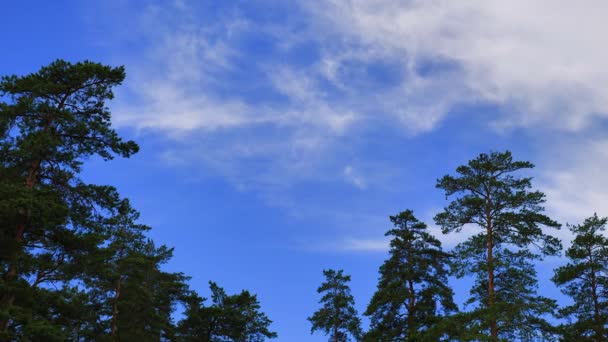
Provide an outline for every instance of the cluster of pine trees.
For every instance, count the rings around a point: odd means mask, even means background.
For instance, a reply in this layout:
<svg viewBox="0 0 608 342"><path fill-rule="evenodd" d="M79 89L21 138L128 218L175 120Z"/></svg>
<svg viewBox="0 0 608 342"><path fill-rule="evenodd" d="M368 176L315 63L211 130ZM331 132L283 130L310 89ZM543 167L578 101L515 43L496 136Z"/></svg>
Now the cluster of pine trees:
<svg viewBox="0 0 608 342"><path fill-rule="evenodd" d="M539 191L533 190L530 177L521 176L522 172L533 167L530 162L514 161L510 152L499 153L482 154L456 169L456 176L447 175L437 181L437 185L452 202L433 218L444 234L459 233L465 227L475 228L475 234L448 252L442 250L440 241L428 232L426 224L418 220L410 209L389 218L395 226L385 234L391 237L389 257L380 268L377 289L364 313L370 320L370 329L363 334L348 283L351 279L341 271L324 270L325 281L319 288L322 307L309 318L313 332L319 330L330 336L330 341L489 341L604 341L608 339L608 241L604 233L608 219L594 215L579 225L568 225L575 238L565 253L569 263L554 270L553 282L573 300L571 305L559 307L555 300L539 294L534 263L545 257L558 255L562 249L561 241L545 232L560 228L559 224L544 214L545 195ZM448 276L459 278L469 276L474 279L464 311L460 311L453 299L453 292L448 283Z"/></svg>
<svg viewBox="0 0 608 342"><path fill-rule="evenodd" d="M139 223L139 214L113 186L88 184L79 177L86 158L128 157L139 151L136 142L123 140L111 127L111 115L106 104L125 77L124 69L86 61L74 64L59 60L27 76L3 76L0 82L0 341L260 341L276 337L255 295L245 291L231 296L215 283L210 282L211 298L203 298L188 287L186 274L165 272L162 267L172 256L172 248L156 244L145 235L150 227ZM436 183L452 201L434 220L445 234L457 234L465 227L477 228L476 233L450 251L443 251L440 242L409 209L389 218L395 226L385 234L391 238L389 257L380 268L377 290L363 314L370 319L370 328L364 333L348 284L351 278L342 271L324 270L325 281L319 288L322 307L309 318L313 332L320 329L334 341L532 341L540 340L601 341L608 339L608 239L603 235L608 219L592 216L579 225L568 226L575 237L566 253L568 263L556 269L552 281L572 298L572 305L559 307L554 299L540 295L534 264L544 257L558 255L562 249L561 242L546 232L561 226L544 214L545 194L532 188L531 179L520 174L533 166L530 162L514 161L510 152L481 154ZM473 277L473 282L464 312L455 304L448 277Z"/></svg>
<svg viewBox="0 0 608 342"><path fill-rule="evenodd" d="M110 160L115 157L129 157L139 150L135 142L122 140L111 127L111 115L105 103L113 98L113 88L121 84L126 75L123 67L111 67L87 61L75 64L58 60L27 76L3 76L0 82L0 341L260 341L277 336L268 328L271 322L262 311L256 296L246 291L231 296L215 283L210 283L212 295L210 299L202 298L188 287L186 274L163 272L162 265L172 257L172 248L157 245L145 236L150 227L138 223L138 212L112 186L87 184L79 176L85 160L94 157ZM174 314L181 306L183 315ZM183 317L175 323L175 316Z"/></svg>

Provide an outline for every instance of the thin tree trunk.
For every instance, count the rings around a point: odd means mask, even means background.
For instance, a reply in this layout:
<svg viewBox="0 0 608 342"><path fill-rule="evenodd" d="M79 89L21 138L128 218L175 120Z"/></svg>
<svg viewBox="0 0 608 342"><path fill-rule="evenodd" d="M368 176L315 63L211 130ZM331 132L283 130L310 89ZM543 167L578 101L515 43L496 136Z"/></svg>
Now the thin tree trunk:
<svg viewBox="0 0 608 342"><path fill-rule="evenodd" d="M113 301L113 309L112 320L111 335L114 340L116 336L117 327L118 311L118 302L121 295L121 288L120 261L123 257L125 248L124 245L118 250L117 256L118 254L118 260L116 266L116 268L118 275L115 286L115 295Z"/></svg>
<svg viewBox="0 0 608 342"><path fill-rule="evenodd" d="M413 285L413 281L410 279L408 279L408 285L410 293L410 297L408 305L408 325L409 337L412 338L416 330L415 327L415 303L416 305L415 296L415 290Z"/></svg>
<svg viewBox="0 0 608 342"><path fill-rule="evenodd" d="M116 338L117 325L118 313L118 301L120 297L121 291L121 279L120 277L116 280L115 291L115 295L113 301L113 311L112 318L111 335L114 341Z"/></svg>
<svg viewBox="0 0 608 342"><path fill-rule="evenodd" d="M596 337L598 342L603 342L604 340L603 324L600 313L600 308L597 291L597 281L595 271L593 265L594 263L591 250L588 247L589 259L590 259L591 271L592 296L594 304L594 318L595 322L594 322Z"/></svg>
<svg viewBox="0 0 608 342"><path fill-rule="evenodd" d="M338 295L336 288L333 289L334 293L334 304L336 312L336 315L334 324L334 328L333 341L335 342L339 342L339 336L338 336L340 324L340 308L335 300L335 299Z"/></svg>
<svg viewBox="0 0 608 342"><path fill-rule="evenodd" d="M14 239L15 247L11 254L7 271L3 278L5 283L10 287L18 277L17 264L19 255L29 217L29 213L27 209L23 209L19 216L19 223L16 225ZM40 167L40 161L37 160L32 163L25 182L25 185L28 190L32 190L36 183ZM2 296L2 300L0 304L2 309L7 310L12 306L15 298L11 289ZM11 319L0 320L0 332L7 332L10 320Z"/></svg>
<svg viewBox="0 0 608 342"><path fill-rule="evenodd" d="M492 233L493 231L491 215L491 194L490 194L489 185L487 191L486 214L487 225L486 229L487 237L487 251L488 273L488 307L490 311L490 323L491 341L498 341L498 330L496 317L494 309L495 299L495 287L494 280L495 276L494 272L493 241Z"/></svg>
<svg viewBox="0 0 608 342"><path fill-rule="evenodd" d="M494 341L498 340L498 331L496 317L494 310L495 298L495 291L494 276L493 253L493 243L491 235L488 235L488 251L487 255L488 259L488 305L490 310L491 316L490 320L491 336L492 340ZM491 232L491 228L487 230Z"/></svg>
<svg viewBox="0 0 608 342"><path fill-rule="evenodd" d="M336 319L334 328L333 341L335 342L339 342L339 326L340 322L339 319L339 315L340 311L339 308L336 308L337 312L336 313Z"/></svg>

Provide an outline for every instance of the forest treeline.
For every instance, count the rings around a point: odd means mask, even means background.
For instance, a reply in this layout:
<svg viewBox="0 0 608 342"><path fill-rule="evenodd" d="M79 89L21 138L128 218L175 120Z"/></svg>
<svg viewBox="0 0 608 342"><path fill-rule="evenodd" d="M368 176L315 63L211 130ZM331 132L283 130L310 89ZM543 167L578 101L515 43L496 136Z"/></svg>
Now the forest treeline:
<svg viewBox="0 0 608 342"><path fill-rule="evenodd" d="M85 183L80 177L83 164L88 158L110 159L131 156L139 151L136 142L123 140L112 128L107 102L113 99L113 89L124 81L125 69L87 61L74 63L58 60L26 76L5 76L0 79L0 273L0 341L262 341L277 337L256 296L247 291L229 295L217 283L209 282L211 298L203 298L188 286L188 275L163 271L163 265L171 259L173 250L146 237L150 227L140 223L138 211L112 186ZM474 229L476 233L449 251L443 250L440 242L409 209L390 217L393 227L385 234L391 239L388 259L380 266L377 289L363 313L371 323L365 332L349 287L350 277L341 270L324 270L325 281L318 288L320 308L309 317L312 332L324 332L330 341L605 341L608 315L608 240L604 236L607 219L594 215L578 225L568 225L575 239L565 253L566 263L554 271L553 282L572 298L572 305L560 307L556 301L540 294L534 265L544 257L560 255L562 243L550 233L561 226L544 213L545 195L532 187L532 178L525 176L532 163L515 160L509 151L482 154L436 182L450 202L434 219L444 234L459 234L463 228ZM464 309L454 303L451 277L474 279Z"/></svg>
<svg viewBox="0 0 608 342"><path fill-rule="evenodd" d="M350 277L341 270L324 270L325 281L318 289L321 307L309 318L313 333L318 330L329 336L331 341L481 341L607 341L608 305L608 239L604 236L608 219L593 215L578 225L567 225L574 238L565 255L568 263L555 269L551 281L572 299L572 304L560 307L556 300L541 295L534 265L545 257L561 255L561 241L550 234L551 230L559 229L561 225L544 214L545 194L532 188L532 178L521 175L534 164L523 161L514 161L511 152L483 154L456 169L456 175L447 175L437 181L436 187L444 191L451 203L433 218L444 234L459 234L465 226L476 232L449 251L444 251L439 240L427 231L427 225L416 218L410 209L389 218L394 226L385 235L391 238L389 257L380 267L377 289L363 314L370 319L370 328L364 334L349 287ZM473 282L462 312L453 299L454 293L449 284L450 275L457 278L471 277Z"/></svg>

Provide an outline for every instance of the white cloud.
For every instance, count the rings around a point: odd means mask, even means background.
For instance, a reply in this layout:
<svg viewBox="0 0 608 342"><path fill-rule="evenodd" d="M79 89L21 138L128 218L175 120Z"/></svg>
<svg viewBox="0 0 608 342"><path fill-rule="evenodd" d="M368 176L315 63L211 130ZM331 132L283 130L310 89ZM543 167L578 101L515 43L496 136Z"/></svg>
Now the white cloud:
<svg viewBox="0 0 608 342"><path fill-rule="evenodd" d="M605 19L608 3L599 0L586 2L552 1L424 0L401 1L397 0L325 0L302 3L317 19L318 31L327 37L326 46L337 45L335 49L327 48L323 66L330 78L336 78L342 56L365 59L372 55L401 62L412 70L433 61L450 65L440 71L422 76L410 75L404 80L402 96L413 101L413 106L404 103L402 116L408 123L419 126L423 130L432 128L455 103L485 101L507 106L512 109L504 116L495 119L496 127L547 125L562 129L579 130L588 126L594 117L608 117L608 46L604 41L604 34L608 29L608 23ZM425 94L434 99L419 106L415 105ZM428 113L422 112L431 102L438 105ZM421 79L427 92L417 92Z"/></svg>
<svg viewBox="0 0 608 342"><path fill-rule="evenodd" d="M465 241L474 235L480 233L479 227L472 225L468 225L464 226L460 232L454 232L446 234L443 234L440 227L432 223L429 223L428 228L429 233L436 237L442 244L442 249L448 250L454 247L460 243ZM427 221L432 222L432 220Z"/></svg>
<svg viewBox="0 0 608 342"><path fill-rule="evenodd" d="M380 182L395 181L394 175L382 175L383 171L402 167L365 160L347 147L363 129L377 123L400 122L406 134L419 134L435 130L456 105L484 102L499 104L500 111L489 119L497 129L518 126L584 131L594 120L608 116L608 49L602 38L608 27L604 17L608 4L602 1L574 2L560 1L429 0L324 0L299 2L309 16L295 25L259 27L238 13L202 21L192 9L194 2L176 1L174 7L151 7L142 15L138 32L127 32L135 43L141 37L143 49L127 63L128 77L125 93L117 97L120 102L114 109L116 124L167 135L177 143L163 150L163 160L174 165L201 164L203 172L219 174L240 189L257 189L265 200L282 204L298 202L280 192L296 183L342 181L360 189L375 189ZM559 157L545 163L553 166L540 178L551 215L563 221L578 222L593 213L608 215L608 197L602 193L608 186L600 170L608 168L607 142L572 145L567 155L582 155L567 161ZM293 63L283 56L261 60L250 58L239 44L245 35L269 36L283 53L307 43L319 51L312 61ZM336 247L346 250L384 250L386 240L364 239L343 239ZM249 69L260 70L260 79L229 83L224 76ZM283 98L279 101L248 98L249 92L260 88ZM430 227L447 248L459 242L459 234L444 235ZM381 79L367 68L379 66L385 74Z"/></svg>
<svg viewBox="0 0 608 342"><path fill-rule="evenodd" d="M347 182L352 184L356 187L362 190L366 188L367 186L365 179L360 175L354 169L351 165L347 165L346 167L345 165L343 172L345 179Z"/></svg>
<svg viewBox="0 0 608 342"><path fill-rule="evenodd" d="M540 180L542 190L547 194L547 211L562 223L579 224L586 218L596 213L600 216L608 216L608 179L605 175L608 168L608 139L582 141L569 146L556 146L557 158L546 161L546 167ZM562 233L566 237L570 237L565 226Z"/></svg>
<svg viewBox="0 0 608 342"><path fill-rule="evenodd" d="M387 238L377 239L372 238L368 239L362 238L344 238L342 239L338 238L328 242L318 243L308 243L304 245L304 249L315 252L344 253L385 253L389 251L390 242Z"/></svg>
<svg viewBox="0 0 608 342"><path fill-rule="evenodd" d="M351 238L335 238L329 242L307 244L308 248L314 251L327 252L342 252L347 253L368 252L385 253L389 251L390 245L390 238L385 237L381 238L349 237ZM457 245L457 244L466 240L471 236L478 232L477 227L467 226L460 233L442 234L440 228L431 224L428 231L440 240L444 250L449 250Z"/></svg>
<svg viewBox="0 0 608 342"><path fill-rule="evenodd" d="M334 134L342 134L355 122L360 114L351 108L341 108L342 104L331 102L316 83L316 79L303 71L299 71L292 67L277 67L275 66L268 69L268 74L275 89L289 99L289 105L281 119L281 124L310 124L321 130L328 130Z"/></svg>
<svg viewBox="0 0 608 342"><path fill-rule="evenodd" d="M173 136L178 136L198 130L212 131L217 129L242 127L246 125L259 124L273 120L271 114L258 111L239 100L220 100L209 97L203 94L194 95L188 94L194 90L185 89L181 84L167 80L143 80L138 86L138 101L134 104L125 103L119 104L116 108L116 114L115 125L134 127L141 129L163 130Z"/></svg>
<svg viewBox="0 0 608 342"><path fill-rule="evenodd" d="M608 6L602 1L592 1L584 5L563 1L471 1L324 0L317 2L300 2L309 15L309 26L299 32L285 22L285 27L257 27L237 12L211 21L197 18L190 2L179 1L172 7L150 6L141 17L140 34L150 46L130 64L129 93L138 100L118 105L116 124L163 131L175 137L202 130L207 132L270 125L280 130L288 149L325 149L336 138L347 134L358 125L392 118L402 123L406 131L414 134L433 130L456 104L481 101L501 104L506 114L493 118L495 127L542 125L575 130L585 128L594 117L604 117L608 112L608 68L608 47L603 43L601 33L607 30L601 8ZM238 70L233 61L246 53L237 45L241 36L253 33L270 35L286 51L303 42L314 42L321 51L317 61L311 65L259 62L251 60L251 67L263 69L268 79L258 80L260 86L267 86L286 97L286 103L249 103L242 88L220 96L214 91L226 86L221 74L227 70ZM393 81L378 87L366 72L366 67L389 62ZM334 90L326 90L326 82L334 86Z"/></svg>
<svg viewBox="0 0 608 342"><path fill-rule="evenodd" d="M385 252L389 250L389 240L385 239L348 239L343 242L341 247L343 251L363 252Z"/></svg>

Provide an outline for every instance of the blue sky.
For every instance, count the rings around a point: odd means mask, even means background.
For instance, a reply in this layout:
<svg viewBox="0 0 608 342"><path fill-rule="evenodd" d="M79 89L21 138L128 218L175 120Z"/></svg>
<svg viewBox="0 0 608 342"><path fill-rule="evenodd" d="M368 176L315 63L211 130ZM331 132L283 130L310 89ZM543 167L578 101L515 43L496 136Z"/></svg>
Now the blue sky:
<svg viewBox="0 0 608 342"><path fill-rule="evenodd" d="M362 0L136 1L29 1L2 5L3 52L0 56L0 74L21 74L33 71L57 58L75 61L85 59L126 66L128 76L112 104L115 126L122 135L140 142L141 152L130 159L105 163L92 159L85 168L86 181L116 185L142 213L142 221L154 227L152 235L158 242L176 247L175 257L167 268L192 275L192 287L207 295L206 283L212 279L232 292L245 288L257 293L282 341L324 341L323 335L310 335L307 318L315 309L322 268L342 268L353 277L352 288L361 312L375 289L378 268L386 256L388 216L410 207L440 235L431 218L447 203L442 193L435 189L435 180L484 151L511 149L516 158L534 161L535 185L548 195L547 212L562 223L577 223L591 214L608 215L607 177L602 176L608 166L608 138L605 133L608 110L608 48L604 42L606 2L592 1L582 4L563 1L435 1ZM540 275L547 278L560 260L550 260L538 265ZM440 236L447 249L463 239L464 235ZM454 282L459 300L467 296L467 281ZM558 298L558 292L546 281L541 281L542 291ZM557 234L567 242L570 237L566 229Z"/></svg>

